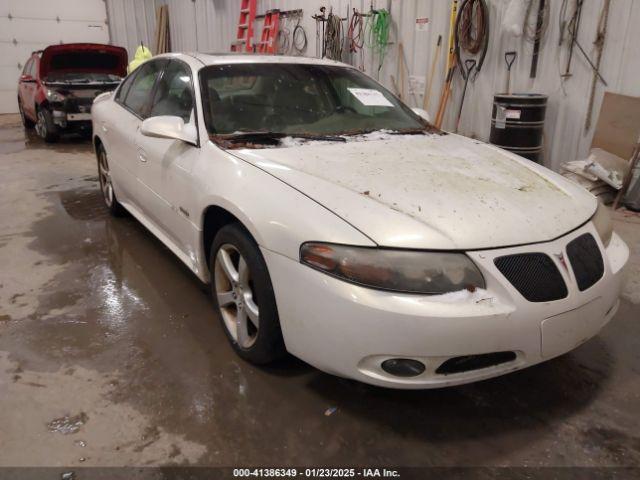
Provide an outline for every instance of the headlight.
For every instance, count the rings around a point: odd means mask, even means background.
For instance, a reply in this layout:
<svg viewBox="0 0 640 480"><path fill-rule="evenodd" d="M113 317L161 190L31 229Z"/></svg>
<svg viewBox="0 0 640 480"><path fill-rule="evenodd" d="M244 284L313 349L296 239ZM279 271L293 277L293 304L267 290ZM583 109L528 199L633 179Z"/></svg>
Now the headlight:
<svg viewBox="0 0 640 480"><path fill-rule="evenodd" d="M457 253L426 252L403 250L393 250L309 242L301 246L301 262L326 273L350 282L373 288L399 292L437 295L464 289L473 290L486 287L483 276L476 266L466 255Z"/></svg>
<svg viewBox="0 0 640 480"><path fill-rule="evenodd" d="M65 98L64 95L60 94L60 93L50 89L47 89L46 94L47 99L51 102L63 102Z"/></svg>
<svg viewBox="0 0 640 480"><path fill-rule="evenodd" d="M598 207L595 214L592 218L592 221L605 247L609 245L612 236L613 230L613 225L611 216L610 212L607 207L600 203L598 203Z"/></svg>

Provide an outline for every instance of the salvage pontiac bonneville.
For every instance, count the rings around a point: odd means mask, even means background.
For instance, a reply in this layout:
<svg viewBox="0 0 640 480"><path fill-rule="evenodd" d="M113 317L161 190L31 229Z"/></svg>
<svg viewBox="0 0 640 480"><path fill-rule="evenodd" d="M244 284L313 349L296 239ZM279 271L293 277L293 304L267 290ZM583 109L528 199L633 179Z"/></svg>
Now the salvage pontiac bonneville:
<svg viewBox="0 0 640 480"><path fill-rule="evenodd" d="M167 54L145 62L114 91L97 97L92 108L94 140L101 187L107 207L116 215L126 209L172 250L202 281L210 283L217 314L234 349L242 358L260 365L275 360L287 351L324 371L377 385L401 388L427 388L466 383L514 371L566 353L597 334L617 311L622 269L630 252L613 230L609 214L589 192L541 166L490 145L432 128L421 111L412 111L378 83L352 67L332 61L302 58L233 55Z"/></svg>

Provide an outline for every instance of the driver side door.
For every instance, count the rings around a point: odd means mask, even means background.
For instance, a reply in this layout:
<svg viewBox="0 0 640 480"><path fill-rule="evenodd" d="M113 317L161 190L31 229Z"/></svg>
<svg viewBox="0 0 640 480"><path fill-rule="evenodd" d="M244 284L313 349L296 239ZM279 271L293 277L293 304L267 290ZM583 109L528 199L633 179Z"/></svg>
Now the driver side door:
<svg viewBox="0 0 640 480"><path fill-rule="evenodd" d="M195 248L193 239L197 230L189 202L193 192L191 172L200 152L199 141L193 144L180 140L146 136L137 130L135 140L139 156L144 159L138 171L138 178L149 218L179 250L191 258ZM172 59L166 64L154 89L147 117L164 116L180 117L185 124L195 125L193 78L191 67L180 60Z"/></svg>

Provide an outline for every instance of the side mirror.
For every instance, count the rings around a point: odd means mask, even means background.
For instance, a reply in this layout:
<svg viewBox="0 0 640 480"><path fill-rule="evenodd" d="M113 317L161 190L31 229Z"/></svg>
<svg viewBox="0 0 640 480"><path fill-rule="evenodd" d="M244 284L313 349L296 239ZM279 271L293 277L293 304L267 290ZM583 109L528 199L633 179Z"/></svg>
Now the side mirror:
<svg viewBox="0 0 640 480"><path fill-rule="evenodd" d="M185 124L182 118L175 116L157 116L143 120L141 127L141 131L142 135L159 138L174 139L180 140L193 145L197 145L197 133L196 129L193 125Z"/></svg>
<svg viewBox="0 0 640 480"><path fill-rule="evenodd" d="M425 110L421 108L412 108L412 111L419 116L428 122L431 123L431 121L429 113Z"/></svg>
<svg viewBox="0 0 640 480"><path fill-rule="evenodd" d="M30 75L26 74L20 76L20 82L27 83L35 83L35 78Z"/></svg>

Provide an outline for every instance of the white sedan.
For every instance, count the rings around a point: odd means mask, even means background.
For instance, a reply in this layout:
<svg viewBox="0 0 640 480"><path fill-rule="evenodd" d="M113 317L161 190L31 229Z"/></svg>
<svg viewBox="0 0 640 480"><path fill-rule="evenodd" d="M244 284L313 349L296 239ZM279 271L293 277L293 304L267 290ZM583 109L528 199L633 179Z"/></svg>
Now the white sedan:
<svg viewBox="0 0 640 480"><path fill-rule="evenodd" d="M98 96L92 108L94 140L101 187L107 207L116 215L127 210L172 250L202 281L210 284L217 314L234 349L244 359L261 365L290 353L327 372L373 384L401 388L427 388L460 384L504 374L566 353L595 335L615 315L628 248L613 231L609 214L590 193L541 166L487 144L434 129L425 119L425 112L411 110L379 84L356 69L337 62L304 58L235 55L171 54L155 57L130 74L115 92Z"/></svg>

